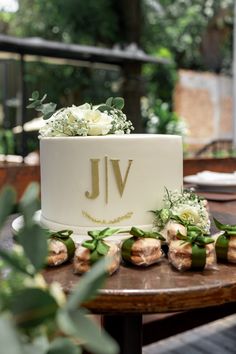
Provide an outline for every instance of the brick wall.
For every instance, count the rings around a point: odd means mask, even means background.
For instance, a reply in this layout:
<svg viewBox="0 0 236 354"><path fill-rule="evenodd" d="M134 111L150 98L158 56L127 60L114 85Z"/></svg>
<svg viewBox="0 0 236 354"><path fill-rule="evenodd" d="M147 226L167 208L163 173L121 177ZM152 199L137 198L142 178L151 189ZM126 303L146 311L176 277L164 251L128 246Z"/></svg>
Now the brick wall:
<svg viewBox="0 0 236 354"><path fill-rule="evenodd" d="M186 141L189 151L195 151L213 140L221 138L232 138L232 78L224 75L217 75L213 73L205 72L196 72L188 70L179 70L179 79L174 92L174 110L183 117L187 123L189 132Z"/></svg>

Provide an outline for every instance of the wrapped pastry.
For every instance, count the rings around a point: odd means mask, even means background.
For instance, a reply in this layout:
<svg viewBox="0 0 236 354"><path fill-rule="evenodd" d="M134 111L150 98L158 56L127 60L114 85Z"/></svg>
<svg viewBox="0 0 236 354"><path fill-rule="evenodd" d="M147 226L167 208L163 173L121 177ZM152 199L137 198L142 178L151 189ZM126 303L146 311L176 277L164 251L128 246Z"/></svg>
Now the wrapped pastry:
<svg viewBox="0 0 236 354"><path fill-rule="evenodd" d="M220 223L218 220L214 219L215 224L216 226L221 232L213 236L213 237L215 241L215 247L217 258L218 260L227 261L232 263L236 263L236 225L232 225L224 224Z"/></svg>
<svg viewBox="0 0 236 354"><path fill-rule="evenodd" d="M124 261L131 263L138 266L148 266L152 264L157 263L162 258L163 254L161 247L161 242L164 238L159 233L155 232L147 232L142 230L135 227L131 227L133 228L129 231L132 237L125 240L122 245L121 250L122 257Z"/></svg>
<svg viewBox="0 0 236 354"><path fill-rule="evenodd" d="M216 266L216 257L214 245L214 241L212 238L205 236L202 232L202 230L194 226L192 226L187 229L187 235L177 234L178 240L172 240L169 245L169 249L168 256L170 262L174 267L180 271L185 271L191 269L196 269L200 270L207 269L214 269Z"/></svg>
<svg viewBox="0 0 236 354"><path fill-rule="evenodd" d="M64 230L52 233L49 234L48 247L49 250L47 260L47 264L50 266L57 266L73 258L75 251L75 244L71 237L70 237L73 232L70 230Z"/></svg>
<svg viewBox="0 0 236 354"><path fill-rule="evenodd" d="M110 275L114 273L119 267L121 258L120 253L120 248L116 243L106 242L105 243L103 239L112 235L118 232L118 229L113 229L107 228L100 231L89 231L88 234L93 239L86 241L76 249L74 259L73 265L75 274L82 274L90 270L91 266L102 257L106 256L110 258L111 260L108 265L107 271Z"/></svg>
<svg viewBox="0 0 236 354"><path fill-rule="evenodd" d="M169 243L173 240L179 239L177 237L178 232L186 236L187 232L187 230L185 226L179 222L178 222L174 220L169 220L161 232L161 233L168 243Z"/></svg>

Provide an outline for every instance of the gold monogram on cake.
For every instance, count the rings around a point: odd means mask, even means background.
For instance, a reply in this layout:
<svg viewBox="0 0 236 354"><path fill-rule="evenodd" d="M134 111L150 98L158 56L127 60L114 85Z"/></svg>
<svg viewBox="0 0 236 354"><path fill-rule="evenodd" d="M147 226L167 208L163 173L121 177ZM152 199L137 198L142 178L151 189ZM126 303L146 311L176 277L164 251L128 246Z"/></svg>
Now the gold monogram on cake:
<svg viewBox="0 0 236 354"><path fill-rule="evenodd" d="M108 203L109 195L109 167L113 170L115 180L119 193L120 197L122 197L124 192L127 181L133 161L129 159L123 178L120 167L120 159L109 159L106 155L104 159L105 177L105 202ZM100 194L100 165L101 159L90 159L91 167L91 177L92 187L90 192L88 191L85 192L85 196L89 199L96 199Z"/></svg>

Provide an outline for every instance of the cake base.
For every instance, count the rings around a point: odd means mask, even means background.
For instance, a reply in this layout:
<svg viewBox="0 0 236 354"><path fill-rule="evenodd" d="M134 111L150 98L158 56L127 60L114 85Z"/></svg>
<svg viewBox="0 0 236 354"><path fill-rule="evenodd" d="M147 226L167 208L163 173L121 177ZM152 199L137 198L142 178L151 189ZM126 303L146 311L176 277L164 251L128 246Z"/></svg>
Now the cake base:
<svg viewBox="0 0 236 354"><path fill-rule="evenodd" d="M88 235L88 231L101 230L106 227L87 227L71 226L63 224L53 222L49 220L42 216L41 210L38 210L34 215L34 219L36 223L38 223L41 227L46 228L52 231L58 231L68 229L73 230L73 234L71 236L75 243L80 243L84 241L84 240L91 239ZM122 241L132 236L126 231L130 230L133 225L124 227L117 227L114 225L112 229L118 229L124 232L113 235L109 237L109 241L118 242ZM14 234L18 233L23 226L23 216L19 216L13 221L12 226L12 230ZM142 230L149 231L152 229L152 224L148 225L134 225Z"/></svg>

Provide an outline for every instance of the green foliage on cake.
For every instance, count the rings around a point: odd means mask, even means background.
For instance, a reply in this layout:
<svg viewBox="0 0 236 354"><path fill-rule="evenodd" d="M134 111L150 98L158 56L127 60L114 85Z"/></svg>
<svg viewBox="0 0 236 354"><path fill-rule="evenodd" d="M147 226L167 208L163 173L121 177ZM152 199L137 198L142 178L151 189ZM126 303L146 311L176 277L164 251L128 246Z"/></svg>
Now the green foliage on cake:
<svg viewBox="0 0 236 354"><path fill-rule="evenodd" d="M17 236L17 243L11 251L0 248L0 274L1 278L0 297L0 341L6 353L20 354L24 353L33 354L52 354L57 353L78 354L82 353L81 344L89 352L97 354L118 354L118 348L115 342L92 321L87 317L88 311L81 305L95 297L98 290L103 284L106 276L107 259L100 260L85 276L80 279L79 283L67 298L65 294L58 283L47 284L41 272L45 265L48 252L48 230L43 229L34 221L33 216L38 207L37 197L39 192L37 184L31 184L20 203L20 210L23 214L24 224ZM16 199L14 190L7 186L0 194L0 227L3 226L14 205Z"/></svg>
<svg viewBox="0 0 236 354"><path fill-rule="evenodd" d="M45 94L40 100L38 91L34 91L30 99L30 103L26 108L32 108L41 113L46 121L44 126L40 129L39 134L43 137L88 136L95 136L111 134L129 134L134 129L131 122L122 111L124 104L124 99L120 97L111 97L106 100L105 104L94 106L92 104L88 103L78 106L73 105L70 107L63 108L55 112L57 105L51 102L45 104L44 102L47 96Z"/></svg>

